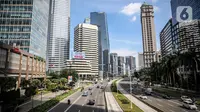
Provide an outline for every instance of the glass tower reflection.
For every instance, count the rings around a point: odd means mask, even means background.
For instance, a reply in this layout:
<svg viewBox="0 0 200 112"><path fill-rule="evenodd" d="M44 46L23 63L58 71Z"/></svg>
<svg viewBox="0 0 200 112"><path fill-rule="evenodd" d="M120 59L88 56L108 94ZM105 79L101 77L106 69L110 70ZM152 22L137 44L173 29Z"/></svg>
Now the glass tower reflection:
<svg viewBox="0 0 200 112"><path fill-rule="evenodd" d="M100 71L104 71L104 75L107 72L109 72L110 57L109 55L110 51L109 36L108 31L107 20L106 13L102 12L91 12L90 15L90 23L98 26L99 28L99 69Z"/></svg>
<svg viewBox="0 0 200 112"><path fill-rule="evenodd" d="M46 59L46 55L47 35L48 24L49 4L49 0L0 0L0 41L6 44L20 46L20 49L24 50L31 53Z"/></svg>

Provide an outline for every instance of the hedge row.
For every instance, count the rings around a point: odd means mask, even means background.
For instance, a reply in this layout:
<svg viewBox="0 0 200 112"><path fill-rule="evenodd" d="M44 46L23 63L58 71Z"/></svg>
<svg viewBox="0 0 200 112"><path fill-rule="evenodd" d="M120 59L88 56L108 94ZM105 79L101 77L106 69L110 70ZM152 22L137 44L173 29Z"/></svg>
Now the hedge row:
<svg viewBox="0 0 200 112"><path fill-rule="evenodd" d="M46 112L52 107L58 103L62 100L75 92L79 90L80 89L74 89L76 90L71 90L67 92L55 97L56 98L53 98L50 100L34 108L29 111L30 112Z"/></svg>

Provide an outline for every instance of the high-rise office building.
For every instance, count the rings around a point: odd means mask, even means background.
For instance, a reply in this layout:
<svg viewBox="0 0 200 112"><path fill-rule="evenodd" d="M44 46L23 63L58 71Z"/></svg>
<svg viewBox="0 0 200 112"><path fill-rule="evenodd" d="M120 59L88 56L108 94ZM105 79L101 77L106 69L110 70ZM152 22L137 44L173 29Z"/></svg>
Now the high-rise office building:
<svg viewBox="0 0 200 112"><path fill-rule="evenodd" d="M84 24L80 24L75 27L74 32L74 51L77 52L85 52L85 60L91 61L90 62L92 67L91 68L91 75L96 75L94 76L98 77L98 72L99 74L98 67L98 56L99 58L98 51L98 27L95 25L88 24L82 23Z"/></svg>
<svg viewBox="0 0 200 112"><path fill-rule="evenodd" d="M133 73L136 67L136 62L135 57L131 56L127 56L126 58L125 56L125 60L126 68L128 68L129 66L130 72L131 73Z"/></svg>
<svg viewBox="0 0 200 112"><path fill-rule="evenodd" d="M156 43L155 29L154 20L154 10L152 5L148 5L147 3L143 3L141 7L141 17L142 33L143 46L144 62L144 67L150 67L152 62L156 61L155 60Z"/></svg>
<svg viewBox="0 0 200 112"><path fill-rule="evenodd" d="M171 5L172 19L172 23L175 24L177 23L176 16L177 16L176 12L178 7L181 6L190 6L191 7L193 11L193 15L192 16L193 20L196 19L200 19L200 10L199 3L200 5L200 0L171 0Z"/></svg>
<svg viewBox="0 0 200 112"><path fill-rule="evenodd" d="M118 57L117 53L111 53L110 56L111 72L113 75L118 75Z"/></svg>
<svg viewBox="0 0 200 112"><path fill-rule="evenodd" d="M125 75L125 60L123 56L118 56L118 74L121 75Z"/></svg>
<svg viewBox="0 0 200 112"><path fill-rule="evenodd" d="M94 25L97 25L99 28L99 41L98 39L99 45L99 70L104 72L104 74L107 72L109 72L110 58L109 54L110 52L109 36L108 32L107 17L105 13L103 12L91 12L90 15L90 23Z"/></svg>
<svg viewBox="0 0 200 112"><path fill-rule="evenodd" d="M143 53L138 53L138 68L140 69L144 67L144 58Z"/></svg>
<svg viewBox="0 0 200 112"><path fill-rule="evenodd" d="M20 46L20 49L41 57L45 59L46 59L47 36L48 23L49 7L49 0L0 0L0 41L6 44Z"/></svg>
<svg viewBox="0 0 200 112"><path fill-rule="evenodd" d="M64 62L69 58L70 50L69 52L70 42L70 0L51 0L50 19L49 25L48 49L48 69L51 71L60 71L65 68L65 64Z"/></svg>
<svg viewBox="0 0 200 112"><path fill-rule="evenodd" d="M173 44L172 33L173 24L172 26L172 19L170 19L166 24L160 33L160 44L162 57L163 57L171 53L173 48Z"/></svg>

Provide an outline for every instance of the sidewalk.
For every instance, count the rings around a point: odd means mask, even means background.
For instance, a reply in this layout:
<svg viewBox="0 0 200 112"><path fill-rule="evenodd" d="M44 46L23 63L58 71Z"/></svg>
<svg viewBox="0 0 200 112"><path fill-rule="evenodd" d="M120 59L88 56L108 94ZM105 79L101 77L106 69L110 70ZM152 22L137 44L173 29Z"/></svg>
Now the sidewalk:
<svg viewBox="0 0 200 112"><path fill-rule="evenodd" d="M119 84L119 82L122 80L118 80L120 81L117 81L117 87L120 92L130 100L131 100L131 102L135 104L137 106L142 110L145 112L157 112L157 111L148 106L136 98L131 95L129 94L131 93L127 93Z"/></svg>
<svg viewBox="0 0 200 112"><path fill-rule="evenodd" d="M28 112L31 108L32 110L32 105L33 107L33 108L44 103L49 100L55 97L56 96L63 94L65 91L58 91L60 92L51 93L53 92L42 95L42 102L41 99L41 95L36 95L33 99L33 101L31 100L27 102L20 105L19 107L19 111L17 112Z"/></svg>
<svg viewBox="0 0 200 112"><path fill-rule="evenodd" d="M113 95L111 91L111 88L110 87L112 83L112 82L113 81L109 82L107 86L105 91L105 95L106 99L107 107L108 112L123 112L123 111L118 104Z"/></svg>

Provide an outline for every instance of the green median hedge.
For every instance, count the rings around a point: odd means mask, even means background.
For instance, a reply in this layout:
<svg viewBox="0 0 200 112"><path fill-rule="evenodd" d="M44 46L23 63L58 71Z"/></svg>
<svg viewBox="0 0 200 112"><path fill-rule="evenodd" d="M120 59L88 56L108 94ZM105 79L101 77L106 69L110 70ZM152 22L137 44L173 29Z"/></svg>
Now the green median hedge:
<svg viewBox="0 0 200 112"><path fill-rule="evenodd" d="M54 98L53 98L50 100L34 108L29 111L30 112L46 112L52 107L58 103L62 100L75 92L79 90L80 89L74 89L76 90L71 90L68 92L62 94Z"/></svg>

